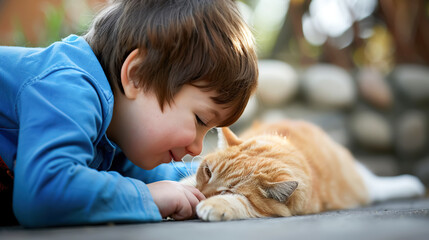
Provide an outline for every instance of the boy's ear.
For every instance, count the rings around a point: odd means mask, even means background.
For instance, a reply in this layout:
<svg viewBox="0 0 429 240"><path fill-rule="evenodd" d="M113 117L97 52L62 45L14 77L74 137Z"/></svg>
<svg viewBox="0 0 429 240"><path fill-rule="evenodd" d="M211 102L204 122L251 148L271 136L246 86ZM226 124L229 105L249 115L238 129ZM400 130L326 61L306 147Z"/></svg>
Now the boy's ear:
<svg viewBox="0 0 429 240"><path fill-rule="evenodd" d="M136 71L138 68L138 64L140 64L141 60L138 55L139 49L135 49L128 55L123 64L121 70L121 81L124 91L126 97L130 99L134 99L136 97L140 90L138 83L140 80L137 74L136 75Z"/></svg>
<svg viewBox="0 0 429 240"><path fill-rule="evenodd" d="M222 130L222 132L226 141L228 145L229 146L233 146L241 144L243 141L236 136L228 127L223 127Z"/></svg>

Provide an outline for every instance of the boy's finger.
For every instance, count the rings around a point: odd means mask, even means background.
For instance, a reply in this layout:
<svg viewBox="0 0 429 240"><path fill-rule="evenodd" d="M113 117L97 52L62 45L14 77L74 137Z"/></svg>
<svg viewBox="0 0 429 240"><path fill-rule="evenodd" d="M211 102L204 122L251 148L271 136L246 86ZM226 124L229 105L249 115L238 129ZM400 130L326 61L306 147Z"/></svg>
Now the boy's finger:
<svg viewBox="0 0 429 240"><path fill-rule="evenodd" d="M181 203L181 204L178 210L179 211L177 211L171 215L172 218L176 220L183 220L187 219L191 217L193 213L192 208L189 202L185 200Z"/></svg>
<svg viewBox="0 0 429 240"><path fill-rule="evenodd" d="M197 188L190 186L185 185L185 188L192 192L193 195L200 201L205 200L206 198Z"/></svg>
<svg viewBox="0 0 429 240"><path fill-rule="evenodd" d="M195 208L199 201L198 200L191 192L186 190L184 192L185 196L180 202L177 211L171 216L176 220L183 220L191 218L195 216L196 212Z"/></svg>
<svg viewBox="0 0 429 240"><path fill-rule="evenodd" d="M192 215L188 217L195 217L196 215L196 207L200 201L199 200L194 194L195 193L193 193L189 191L190 192L186 192L185 194L191 206L192 211Z"/></svg>

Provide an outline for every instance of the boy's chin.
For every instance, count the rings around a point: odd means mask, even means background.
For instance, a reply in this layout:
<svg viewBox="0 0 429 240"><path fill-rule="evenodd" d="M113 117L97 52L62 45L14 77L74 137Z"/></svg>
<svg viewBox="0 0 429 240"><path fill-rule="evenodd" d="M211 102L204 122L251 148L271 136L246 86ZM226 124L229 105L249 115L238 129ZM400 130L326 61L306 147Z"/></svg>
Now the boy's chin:
<svg viewBox="0 0 429 240"><path fill-rule="evenodd" d="M131 162L141 168L145 170L151 170L155 168L160 165L165 164L169 164L171 161L171 159L165 158L166 159L161 159L153 161L148 160L150 159L145 159L148 161L145 161L141 159L138 161L134 161L130 159Z"/></svg>
<svg viewBox="0 0 429 240"><path fill-rule="evenodd" d="M168 164L172 162L170 161L161 161L160 163L148 164L149 165L140 166L142 169L147 170L151 170L159 166L164 164Z"/></svg>
<svg viewBox="0 0 429 240"><path fill-rule="evenodd" d="M153 163L148 163L140 161L139 162L133 161L130 159L131 162L135 165L142 169L147 170L151 170L160 165L159 163L151 162Z"/></svg>

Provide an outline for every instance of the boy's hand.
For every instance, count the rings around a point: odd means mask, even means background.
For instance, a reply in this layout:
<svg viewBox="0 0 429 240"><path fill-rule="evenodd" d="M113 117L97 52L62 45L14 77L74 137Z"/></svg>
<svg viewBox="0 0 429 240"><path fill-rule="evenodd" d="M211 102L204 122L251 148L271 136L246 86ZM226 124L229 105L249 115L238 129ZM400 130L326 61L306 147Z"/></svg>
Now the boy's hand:
<svg viewBox="0 0 429 240"><path fill-rule="evenodd" d="M159 182L155 182L147 185L156 205L157 205L162 216L164 218L169 216L177 220L183 220L193 218L196 216L196 207L199 202L205 199L205 197L199 190L194 187L182 184L178 182L170 181L161 181Z"/></svg>

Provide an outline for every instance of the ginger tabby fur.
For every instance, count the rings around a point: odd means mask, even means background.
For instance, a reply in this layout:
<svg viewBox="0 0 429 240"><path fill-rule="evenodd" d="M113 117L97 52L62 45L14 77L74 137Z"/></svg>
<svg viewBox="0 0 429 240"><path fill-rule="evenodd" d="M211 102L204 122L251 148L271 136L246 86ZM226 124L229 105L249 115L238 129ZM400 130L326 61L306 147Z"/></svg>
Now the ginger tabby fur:
<svg viewBox="0 0 429 240"><path fill-rule="evenodd" d="M201 219L209 221L218 221L259 217L280 217L316 213L329 210L351 208L361 206L372 202L368 187L365 182L355 160L348 150L335 142L317 126L303 121L284 120L276 123L255 124L238 138L227 128L223 128L223 133L228 144L227 149L222 149L207 155L201 163L194 180L194 185L208 198L197 205L197 214ZM420 183L413 176L406 176L407 180L414 187L418 186L416 191L407 194L411 196L422 194ZM184 181L189 183L189 179Z"/></svg>

